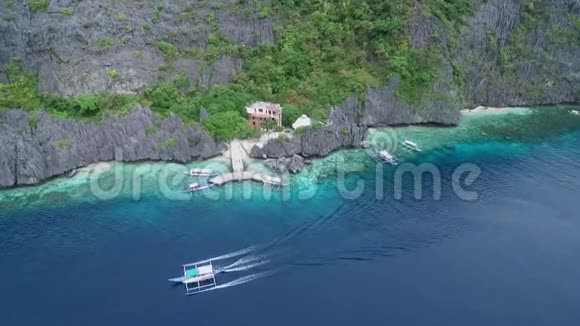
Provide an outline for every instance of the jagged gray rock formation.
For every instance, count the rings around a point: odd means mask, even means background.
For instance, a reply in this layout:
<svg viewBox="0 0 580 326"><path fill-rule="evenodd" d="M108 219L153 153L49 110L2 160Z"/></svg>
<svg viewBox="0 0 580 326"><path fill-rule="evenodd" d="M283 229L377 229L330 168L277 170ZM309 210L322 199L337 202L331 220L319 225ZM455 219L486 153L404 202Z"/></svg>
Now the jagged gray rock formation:
<svg viewBox="0 0 580 326"><path fill-rule="evenodd" d="M572 102L580 102L580 39L575 25L580 21L580 0L544 0L540 1L518 0L491 0L481 2L479 8L462 29L458 41L457 49L453 52L453 62L463 71L465 86L463 90L467 106L474 107L478 105L495 106L523 106ZM532 23L526 12L535 11L537 17ZM560 34L562 30L573 33L568 38ZM527 31L516 37L517 33L523 29Z"/></svg>
<svg viewBox="0 0 580 326"><path fill-rule="evenodd" d="M242 59L226 51L207 51L218 35L231 44L247 47L273 43L275 23L271 18L260 18L256 11L261 0L246 2L235 0L150 2L142 1L84 0L50 1L46 11L31 11L26 1L15 1L9 6L2 2L2 18L0 24L0 66L8 63L12 58L20 57L28 68L38 72L40 90L66 95L74 95L103 92L135 93L159 80L170 80L179 72L185 72L195 84L205 87L228 82L242 67ZM580 45L577 38L569 40L558 36L558 28L574 32L574 27L580 14L580 0L474 0L475 13L468 17L455 36L435 15L425 15L424 4L418 0L409 19L408 34L413 48L421 50L436 45L443 54L441 67L433 87L423 92L421 101L410 106L395 97L398 84L396 79L389 80L384 87L370 90L367 107L379 107L381 112L370 110L366 122L370 125L401 123L453 121L450 111L481 105L504 106L550 104L579 101L580 95ZM166 41L191 53L174 59L166 57L158 47L158 41ZM514 36L523 25L531 25L530 29L513 45ZM535 10L539 19L531 24L526 19L528 10ZM384 110L395 110L396 119L392 120ZM509 59L509 53L515 53L518 59L512 63ZM111 78L109 74L112 69L119 73L119 77ZM73 8L71 15L63 14L63 8ZM0 71L0 81L7 79ZM441 120L439 113L449 116Z"/></svg>
<svg viewBox="0 0 580 326"><path fill-rule="evenodd" d="M424 2L417 1L409 18L408 31L411 48L418 49L437 48L442 56L437 75L430 88L420 91L418 102L410 104L396 95L401 81L394 77L386 80L384 86L369 88L364 98L352 96L332 111L328 123L308 130L301 136L288 139L272 140L263 146L252 148L251 156L259 158L292 157L297 154L307 157L323 156L339 148L360 146L368 127L424 123L455 125L460 121L459 109L480 106L526 106L580 101L580 36L562 31L575 31L580 18L580 0L474 0L475 12L455 31L434 15L425 15ZM40 12L29 11L26 1L14 1L11 7L3 3L0 24L0 67L19 56L25 66L39 73L39 89L67 96L101 92L136 93L155 82L172 80L179 71L187 74L191 81L202 87L228 82L242 67L242 59L233 53L209 51L217 36L238 47L251 47L274 42L275 21L270 18L260 18L250 3L234 0L160 2L97 0L50 0L48 10ZM19 111L1 113L0 144L0 187L32 184L89 163L115 159L113 147L123 148L126 160L170 160L183 161L216 155L222 148L198 128L184 128L175 116L161 123L148 110L139 109L123 119L110 118L102 126L57 120L40 113L38 127L31 129L26 113ZM167 41L190 54L171 58L159 48L159 41ZM158 131L148 136L145 131L151 124L158 125ZM64 15L62 9L69 7L74 9L73 15ZM172 148L164 146L172 137L176 141ZM7 78L0 70L0 82ZM110 77L113 69L119 77ZM200 118L208 118L203 109Z"/></svg>
<svg viewBox="0 0 580 326"><path fill-rule="evenodd" d="M291 157L297 154L307 157L319 157L327 155L333 151L340 148L348 148L360 146L366 135L367 131L367 127L361 124L359 116L355 106L344 105L344 107L332 109L327 124L313 127L306 130L304 134L292 138L276 139L272 139L262 146L254 146L251 151L250 156L256 158L272 158ZM357 101L353 97L352 101Z"/></svg>
<svg viewBox="0 0 580 326"><path fill-rule="evenodd" d="M64 95L75 95L104 92L135 93L159 80L172 80L176 73L183 71L189 76L191 81L205 87L226 82L241 68L241 60L228 54L221 54L217 59L205 57L209 43L219 35L232 44L249 47L273 42L273 22L270 18L259 19L249 4L244 4L237 0L191 1L169 1L61 0L50 2L46 11L30 11L26 1L13 1L10 6L1 1L0 38L0 66L8 63L12 58L19 57L28 68L39 73L39 90ZM158 47L158 41L166 41L178 47L191 50L192 54L181 56L176 60L167 60ZM118 77L112 79L108 73L112 70L118 71ZM68 15L63 13L63 9L71 7L73 11ZM0 80L5 79L0 72Z"/></svg>
<svg viewBox="0 0 580 326"><path fill-rule="evenodd" d="M20 110L12 110L0 113L0 188L22 185L33 185L52 177L64 174L75 169L92 163L116 160L128 161L161 160L183 162L213 157L222 153L224 146L213 139L198 126L184 125L180 119L174 116L164 119L157 118L148 108L136 107L130 114L122 118L110 117L101 123L87 123L53 118L42 112L34 113L27 113Z"/></svg>
<svg viewBox="0 0 580 326"><path fill-rule="evenodd" d="M475 14L468 19L456 35L452 35L435 16L421 17L420 5L416 6L419 19L409 27L412 48L423 49L434 45L442 52L442 62L436 79L431 88L425 90L420 102L413 105L406 103L395 95L398 88L398 79L390 79L384 87L369 88L366 99L360 101L351 97L340 107L350 110L354 107L362 115L361 123L366 126L375 126L422 123L435 123L455 126L460 120L459 109L480 106L524 106L580 102L580 36L570 41L557 34L558 30L573 31L580 18L580 0L543 0L533 2L529 0L489 0L477 1ZM529 10L535 10L536 21L530 23Z"/></svg>
<svg viewBox="0 0 580 326"><path fill-rule="evenodd" d="M533 7L530 0L487 0L477 1L475 14L467 19L456 35L452 35L435 16L423 17L419 2L415 8L416 18L408 31L413 49L424 49L435 45L442 53L442 61L437 77L432 86L421 94L419 102L412 105L396 96L399 80L395 78L390 79L385 86L369 88L365 98L350 97L334 112L342 112L356 127L346 125L350 135L359 135L359 129L391 125L430 123L457 125L460 121L460 109L480 106L521 106L580 102L580 36L570 42L557 36L558 27L573 31L580 18L580 0L549 0L535 1ZM340 130L346 126L336 122L318 130L310 130L301 138L282 142L270 141L266 146L253 148L251 155L255 157L280 157L301 154L305 156L322 156L337 148L359 146L359 137L341 137ZM530 19L527 10L536 10L542 18L532 24L523 20ZM532 25L531 30L520 33L524 25ZM509 60L509 55L514 55L518 60Z"/></svg>
<svg viewBox="0 0 580 326"><path fill-rule="evenodd" d="M302 171L305 165L304 158L298 155L294 155L291 157L283 157L276 159L270 159L266 161L266 166L274 170L279 173L283 174L289 172L294 174L298 173Z"/></svg>
<svg viewBox="0 0 580 326"><path fill-rule="evenodd" d="M450 103L429 98L425 98L425 108L418 110L394 95L394 90L398 82L397 78L390 81L389 86L369 88L365 100L360 100L354 95L348 98L337 110L347 112L349 118L361 125L368 127L377 127L389 125L401 125L412 124L433 123L445 125L457 125L460 121L460 107L458 102Z"/></svg>

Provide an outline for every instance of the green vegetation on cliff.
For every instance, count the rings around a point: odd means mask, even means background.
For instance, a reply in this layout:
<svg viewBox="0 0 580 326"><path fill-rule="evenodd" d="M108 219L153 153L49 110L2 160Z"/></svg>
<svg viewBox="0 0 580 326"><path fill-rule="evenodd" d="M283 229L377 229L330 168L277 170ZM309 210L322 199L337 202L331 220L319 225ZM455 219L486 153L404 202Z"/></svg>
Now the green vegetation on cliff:
<svg viewBox="0 0 580 326"><path fill-rule="evenodd" d="M330 1L317 0L305 1L274 0L273 11L277 18L284 21L277 44L255 49L245 55L245 68L238 81L259 97L286 104L291 104L318 120L325 119L328 107L340 104L349 95L354 93L364 98L368 87L384 85L390 77L401 77L401 87L397 93L403 100L416 105L423 91L430 86L437 73L440 53L436 47L421 49L412 49L408 32L408 18L417 2L409 0L396 0L388 1L372 0L358 1L352 0ZM421 15L435 15L445 22L460 22L472 9L470 0L426 0Z"/></svg>
<svg viewBox="0 0 580 326"><path fill-rule="evenodd" d="M533 30L539 23L538 19L546 15L547 15L546 2L545 0L530 0L524 7L523 13L520 24L519 24L511 35L506 47L502 48L500 54L501 66L504 73L508 73L511 75L516 75L512 72L522 60L527 60L536 55L531 47L526 41L526 39Z"/></svg>
<svg viewBox="0 0 580 326"><path fill-rule="evenodd" d="M49 0L27 0L27 3L31 11L35 12L44 11L48 9L49 5Z"/></svg>
<svg viewBox="0 0 580 326"><path fill-rule="evenodd" d="M459 24L473 9L470 0L423 0L418 9L416 0L273 0L269 1L243 1L243 9L254 3L250 13L261 19L271 18L278 22L275 44L251 47L234 44L223 37L216 16L212 14L205 17L205 23L213 28L204 48L187 48L171 42L179 33L169 33L169 38L152 40L153 47L164 56L168 67L179 57L193 57L208 65L225 55L243 59L243 68L228 85L205 89L191 85L185 74L176 74L173 81L166 81L153 86L136 96L103 94L67 98L37 93L36 76L28 72L16 61L6 68L9 83L0 84L0 108L22 108L32 110L42 108L59 117L98 119L105 113L123 114L138 102L162 115L176 114L188 122L199 121L202 107L210 116L201 123L212 135L222 140L253 135L256 131L246 126L244 107L248 102L259 99L281 103L287 108L284 124L289 125L304 112L316 120L325 120L330 107L341 104L351 93L364 97L369 87L384 85L390 78L400 78L400 87L396 95L410 104L419 104L423 92L430 87L437 74L442 54L436 46L412 48L409 34L410 22L420 16L435 16L447 26ZM100 50L115 46L115 41L104 37L93 45ZM159 22L164 7L155 7L153 23ZM110 79L122 79L123 75L111 68L108 72ZM193 13L185 12L175 19L191 19ZM34 0L35 8L42 8L44 2Z"/></svg>
<svg viewBox="0 0 580 326"><path fill-rule="evenodd" d="M34 110L40 108L42 104L37 89L37 78L36 74L22 69L21 60L17 59L8 64L4 70L9 83L0 83L0 108L21 108Z"/></svg>

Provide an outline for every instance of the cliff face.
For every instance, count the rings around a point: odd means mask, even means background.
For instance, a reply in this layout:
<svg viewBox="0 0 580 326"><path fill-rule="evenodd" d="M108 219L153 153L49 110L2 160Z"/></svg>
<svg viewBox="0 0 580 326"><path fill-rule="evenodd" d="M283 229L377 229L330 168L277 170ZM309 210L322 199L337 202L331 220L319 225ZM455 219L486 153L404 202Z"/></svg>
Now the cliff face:
<svg viewBox="0 0 580 326"><path fill-rule="evenodd" d="M453 55L453 62L462 69L464 86L463 92L468 105L511 106L521 106L570 102L579 102L580 95L580 0L516 0L504 1L496 0L483 2L468 24L462 28L457 47Z"/></svg>
<svg viewBox="0 0 580 326"><path fill-rule="evenodd" d="M0 188L36 184L47 179L96 162L118 160L126 161L161 160L184 162L212 157L220 154L224 149L223 145L216 142L197 126L185 126L178 117L172 117L162 120L157 118L149 109L137 107L128 115L122 118L111 117L100 124L56 119L44 113L29 114L18 109L0 113Z"/></svg>
<svg viewBox="0 0 580 326"><path fill-rule="evenodd" d="M435 79L428 88L417 92L417 100L409 102L399 96L401 82L397 77L385 80L384 86L368 88L365 97L352 96L332 111L328 123L292 140L274 140L252 151L253 157L323 156L338 148L359 146L369 127L399 124L432 123L455 125L460 121L460 109L478 106L525 106L580 101L580 0L474 0L474 12L461 23L451 24L425 10L426 1L416 1L408 23L409 43L414 50L436 48L440 58ZM270 2L259 0L173 1L51 0L45 10L32 10L26 1L0 0L2 18L0 22L0 67L19 56L26 67L38 73L40 90L65 95L75 95L104 92L137 93L157 81L171 81L178 72L185 72L200 88L228 82L243 67L242 57L230 47L244 48L274 43L275 20L259 13L257 8ZM140 108L123 119L111 118L101 125L55 120L40 112L37 126L32 128L26 113L19 111L0 113L0 187L34 183L89 163L115 159L114 147L123 148L125 160L169 160L184 161L212 156L220 152L221 147L198 128L184 127L176 117L160 122L148 110ZM0 82L7 77L0 71ZM110 77L115 70L117 77Z"/></svg>
<svg viewBox="0 0 580 326"><path fill-rule="evenodd" d="M410 105L396 96L399 85L398 79L391 79L382 87L369 88L365 98L350 97L336 110L345 112L361 128L404 124L435 123L454 126L460 122L460 109L480 106L524 106L580 102L580 0L490 0L477 2L475 12L458 31L450 31L437 17L417 15L415 23L410 25L409 31L412 47L420 50L435 45L441 50L442 60L437 77L432 86L421 94L419 102ZM325 155L331 151L343 147L357 146L360 142L358 137L342 137L339 132L345 126L332 124L319 130L311 130L301 139L283 142L273 140L263 147L256 147L252 153L253 157L270 157L274 158L301 153L306 156ZM421 12L421 4L417 2L417 12Z"/></svg>
<svg viewBox="0 0 580 326"><path fill-rule="evenodd" d="M252 149L250 156L256 158L272 158L291 157L297 154L307 157L318 157L327 155L331 152L339 148L359 147L366 135L367 131L367 127L361 124L358 111L356 106L349 105L348 101L343 107L332 109L327 124L308 129L303 135L289 139L273 139L269 141L263 146L256 145ZM353 96L349 102L357 102Z"/></svg>
<svg viewBox="0 0 580 326"><path fill-rule="evenodd" d="M185 71L192 80L203 86L228 82L235 73L241 69L242 61L238 56L222 51L211 53L219 42L246 47L273 43L275 23L270 17L259 18L258 5L234 0L196 1L155 1L71 0L48 1L46 10L33 10L28 5L29 1L1 0L2 16L0 24L0 64L4 65L16 56L22 58L26 66L39 73L40 90L66 95L74 95L103 92L134 93L153 83L170 77L179 71ZM557 103L577 100L580 69L578 26L580 0L474 0L475 13L465 21L456 35L451 35L441 20L420 10L424 4L417 0L408 31L413 49L437 45L444 54L438 80L413 108L441 107L434 97L436 91L449 107L455 107L458 100L463 97L468 105L521 105ZM159 48L160 39L192 53L175 60L165 60L172 54ZM390 92L382 92L384 104L390 104ZM113 68L120 76L111 80L107 72ZM389 81L386 87L396 91L397 81ZM0 80L6 78L0 72Z"/></svg>
<svg viewBox="0 0 580 326"><path fill-rule="evenodd" d="M397 79L388 80L385 87L369 89L366 98L355 101L348 99L342 107L348 109L355 106L363 116L361 123L367 126L420 123L437 123L453 125L459 122L459 109L480 106L524 106L579 102L580 98L580 0L490 0L477 2L475 12L456 32L444 27L443 21L432 16L428 17L418 14L416 22L408 30L413 48L422 49L432 46L438 47L442 55L440 68L434 84L422 94L418 103L408 104L395 95L399 86Z"/></svg>
<svg viewBox="0 0 580 326"><path fill-rule="evenodd" d="M177 72L185 72L194 83L204 87L228 82L243 67L240 55L227 50L228 46L253 47L274 42L275 21L257 12L270 2L260 0L249 2L234 0L196 1L155 1L71 0L47 1L48 8L36 11L28 5L29 1L1 0L2 18L0 22L0 66L6 65L14 57L21 57L25 66L39 73L39 90L66 95L75 95L104 92L136 93L159 80L172 80ZM364 124L374 125L425 122L457 123L459 108L481 105L501 106L549 104L578 101L580 93L580 0L473 0L475 12L456 28L427 12L423 1L417 1L410 17L407 31L412 48L421 49L436 46L441 54L441 62L437 76L431 87L423 91L416 103L408 104L396 96L399 83L396 79L386 80L385 87L369 89L367 99L361 100L365 113ZM119 77L109 76L113 69ZM0 82L6 77L0 70ZM166 41L170 46L164 46L160 41Z"/></svg>
<svg viewBox="0 0 580 326"><path fill-rule="evenodd" d="M158 1L70 0L48 1L48 8L35 11L27 5L30 1L13 1L1 0L0 4L2 16L0 20L0 64L8 63L13 57L20 57L28 68L39 73L39 90L64 95L77 95L104 92L135 93L159 80L170 79L176 72L185 71L191 80L203 86L225 83L241 68L241 60L224 52L209 59L210 42L226 42L247 47L273 42L273 22L269 19L258 19L255 14L237 0L195 1ZM173 48L165 49L159 47L159 40L164 40L177 47L191 51L192 55L169 62L164 59L172 55ZM108 73L111 69L118 72L119 77L112 79Z"/></svg>

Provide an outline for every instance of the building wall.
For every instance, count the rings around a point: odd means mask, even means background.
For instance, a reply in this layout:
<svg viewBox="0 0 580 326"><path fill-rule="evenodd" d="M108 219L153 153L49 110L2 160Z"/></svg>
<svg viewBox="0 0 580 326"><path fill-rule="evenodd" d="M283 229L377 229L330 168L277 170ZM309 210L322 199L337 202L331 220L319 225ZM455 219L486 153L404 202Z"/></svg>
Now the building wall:
<svg viewBox="0 0 580 326"><path fill-rule="evenodd" d="M282 127L282 108L278 105L270 103L260 102L256 102L252 106L245 108L250 117L249 124L253 126L261 127L266 120L271 119L275 121L277 126Z"/></svg>
<svg viewBox="0 0 580 326"><path fill-rule="evenodd" d="M262 116L255 116L251 114L250 117L249 121L250 125L254 126L261 127L264 122L268 119L272 119L276 121L276 125L281 128L282 124L281 115L274 116L274 115L266 117Z"/></svg>

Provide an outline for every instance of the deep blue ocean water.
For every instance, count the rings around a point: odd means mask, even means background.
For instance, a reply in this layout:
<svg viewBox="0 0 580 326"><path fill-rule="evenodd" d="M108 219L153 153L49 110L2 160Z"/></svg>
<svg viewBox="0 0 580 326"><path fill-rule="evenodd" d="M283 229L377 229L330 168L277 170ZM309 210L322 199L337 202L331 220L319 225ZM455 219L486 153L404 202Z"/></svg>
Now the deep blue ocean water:
<svg viewBox="0 0 580 326"><path fill-rule="evenodd" d="M172 201L146 196L138 201L126 198L90 203L72 203L0 210L0 324L5 325L351 325L576 325L580 324L580 212L580 130L576 129L530 142L517 141L457 143L422 154L414 159L415 163L432 162L442 170L442 199L436 200L429 195L418 201L412 197L411 179L404 179L402 200L393 199L391 168L384 169L384 198L377 199L375 169L349 176L347 182L366 181L366 191L358 199L342 199L330 178L318 186L322 189L309 200L256 199L252 200L208 201L198 197L188 201ZM221 284L249 275L266 272L272 274L247 283L186 298L183 287L170 285L166 279L180 275L182 263L218 256L255 245L259 248L245 257L265 264L252 270L220 276ZM463 201L453 192L450 175L458 164L475 161L483 173L468 189L479 193L479 200Z"/></svg>

